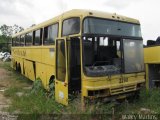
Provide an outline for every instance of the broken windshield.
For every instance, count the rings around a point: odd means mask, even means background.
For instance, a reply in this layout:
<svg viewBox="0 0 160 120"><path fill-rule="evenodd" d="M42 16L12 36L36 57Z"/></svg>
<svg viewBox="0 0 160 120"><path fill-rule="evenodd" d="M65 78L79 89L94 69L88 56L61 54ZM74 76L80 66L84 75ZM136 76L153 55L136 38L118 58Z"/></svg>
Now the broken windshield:
<svg viewBox="0 0 160 120"><path fill-rule="evenodd" d="M102 76L110 74L117 74L121 72L122 67L121 62L122 64L122 56L121 45L120 38L98 37L84 37L83 40L83 42L84 64L86 74L90 76Z"/></svg>

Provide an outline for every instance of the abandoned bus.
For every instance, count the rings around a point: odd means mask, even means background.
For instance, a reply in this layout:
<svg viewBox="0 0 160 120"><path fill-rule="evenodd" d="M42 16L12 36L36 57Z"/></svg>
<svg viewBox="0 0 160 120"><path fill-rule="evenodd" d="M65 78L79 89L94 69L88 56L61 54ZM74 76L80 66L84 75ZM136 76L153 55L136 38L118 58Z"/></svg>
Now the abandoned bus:
<svg viewBox="0 0 160 120"><path fill-rule="evenodd" d="M143 42L141 34L140 24L138 20L115 14L106 13L97 11L85 10L72 10L52 19L13 35L12 40L12 66L14 69L19 71L28 78L34 81L38 78L40 78L45 88L49 90L49 85L54 82L55 84L55 97L56 101L67 106L69 99L69 94L80 93L82 104L87 99L94 99L98 98L106 100L118 99L124 97L128 97L129 95L133 95L143 87L145 80L144 66L143 61Z"/></svg>
<svg viewBox="0 0 160 120"><path fill-rule="evenodd" d="M160 71L159 73L160 69L160 56L158 51L160 50L160 41L159 43L160 38L158 37L156 41L154 40L148 40L147 42L147 46L144 47L144 59L146 74L146 87L147 89L152 88L160 87Z"/></svg>

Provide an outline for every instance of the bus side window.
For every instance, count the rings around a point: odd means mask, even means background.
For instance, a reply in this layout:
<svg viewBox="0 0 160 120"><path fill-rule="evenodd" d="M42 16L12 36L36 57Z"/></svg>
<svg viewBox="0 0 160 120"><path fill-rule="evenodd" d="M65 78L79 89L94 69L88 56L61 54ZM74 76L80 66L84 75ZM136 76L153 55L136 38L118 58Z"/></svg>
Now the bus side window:
<svg viewBox="0 0 160 120"><path fill-rule="evenodd" d="M26 46L31 46L32 44L32 32L28 33L25 35L25 40Z"/></svg>
<svg viewBox="0 0 160 120"><path fill-rule="evenodd" d="M24 46L25 44L25 42L24 35L21 35L20 38L20 46Z"/></svg>
<svg viewBox="0 0 160 120"><path fill-rule="evenodd" d="M37 46L42 44L42 30L44 29L41 29L34 31L33 36L33 45Z"/></svg>
<svg viewBox="0 0 160 120"><path fill-rule="evenodd" d="M62 36L65 36L74 34L78 34L80 31L80 18L78 17L74 17L76 18L70 18L63 21L62 32Z"/></svg>
<svg viewBox="0 0 160 120"><path fill-rule="evenodd" d="M12 38L12 46L15 46L15 38Z"/></svg>
<svg viewBox="0 0 160 120"><path fill-rule="evenodd" d="M20 44L20 37L19 36L15 38L15 46L19 46Z"/></svg>
<svg viewBox="0 0 160 120"><path fill-rule="evenodd" d="M43 44L46 45L54 45L55 43L55 39L58 35L58 24L59 23L48 26L44 28L44 35Z"/></svg>
<svg viewBox="0 0 160 120"><path fill-rule="evenodd" d="M57 51L56 56L57 57L56 64L56 75L58 80L64 82L65 81L66 73L66 62L65 47L65 42L63 39L61 40L56 41L56 45L57 43L56 48Z"/></svg>

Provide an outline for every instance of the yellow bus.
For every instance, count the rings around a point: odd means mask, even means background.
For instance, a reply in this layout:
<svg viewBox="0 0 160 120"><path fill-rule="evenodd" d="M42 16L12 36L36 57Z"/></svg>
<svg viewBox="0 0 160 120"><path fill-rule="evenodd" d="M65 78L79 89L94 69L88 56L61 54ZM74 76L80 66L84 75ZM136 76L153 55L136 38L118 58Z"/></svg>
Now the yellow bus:
<svg viewBox="0 0 160 120"><path fill-rule="evenodd" d="M55 84L55 100L61 104L68 105L69 98L69 94L80 93L82 103L85 103L86 100L101 99L105 101L127 97L135 94L144 86L145 78L143 59L143 42L141 34L140 24L138 20L115 14L90 10L80 10L77 9L66 12L61 15L25 30L12 36L12 66L14 69L19 71L28 78L34 81L38 78L40 78L45 88L49 90L49 85L54 82Z"/></svg>
<svg viewBox="0 0 160 120"><path fill-rule="evenodd" d="M160 41L159 43L160 37L158 37L156 41L154 40L148 40L147 42L147 46L144 47L144 60L146 72L146 87L147 89L151 88L160 87L160 55L158 51L160 50Z"/></svg>

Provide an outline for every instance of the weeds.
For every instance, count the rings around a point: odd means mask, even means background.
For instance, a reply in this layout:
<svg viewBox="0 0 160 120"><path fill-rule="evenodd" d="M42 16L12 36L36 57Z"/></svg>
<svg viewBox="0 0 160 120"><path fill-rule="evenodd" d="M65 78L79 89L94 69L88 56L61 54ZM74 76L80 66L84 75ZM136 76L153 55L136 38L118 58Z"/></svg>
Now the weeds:
<svg viewBox="0 0 160 120"><path fill-rule="evenodd" d="M12 105L9 110L11 111L9 112L13 112L16 110L20 111L20 113L27 113L32 115L29 117L36 117L34 118L40 117L35 115L51 115L49 114L55 115L59 114L60 116L58 117L62 118L66 117L66 114L71 116L67 116L75 119L77 118L76 113L81 119L102 118L100 117L107 118L111 118L116 117L120 118L121 113L122 114L138 114L141 107L142 108L148 108L154 111L159 113L160 112L160 108L156 107L160 105L159 101L160 99L160 93L159 89L154 89L149 91L143 90L140 93L140 99L133 102L132 103L124 102L118 105L114 105L116 104L112 102L110 103L98 103L91 105L88 104L85 111L81 110L80 97L79 99L80 96L71 101L70 105L67 107L65 107L58 103L54 100L54 96L52 97L48 97L45 90L42 88L42 84L40 80L36 80L38 81L35 81L32 90L24 91L20 88L16 88L8 89L5 93L6 96L12 97ZM23 96L20 97L15 94L16 93L20 91L24 92Z"/></svg>
<svg viewBox="0 0 160 120"><path fill-rule="evenodd" d="M1 67L9 71L12 71L12 68L10 66L10 62L3 62L3 64L0 64L0 68ZM1 61L0 60L0 62L1 62Z"/></svg>
<svg viewBox="0 0 160 120"><path fill-rule="evenodd" d="M42 84L40 80L36 80L33 85L32 89L30 90L21 90L16 88L12 88L8 89L5 93L6 96L12 97L12 104L9 110L11 112L15 112L13 111L18 109L21 113L27 114L25 113L32 114L48 114L52 113L52 114L56 113L61 113L60 108L62 108L62 106L57 103L51 98L49 98L46 94L45 90L43 89ZM23 91L23 95L21 96L17 96L16 93L20 91Z"/></svg>
<svg viewBox="0 0 160 120"><path fill-rule="evenodd" d="M160 107L157 106L160 106L160 88L156 88L152 89L148 90L150 91L142 90L140 96L140 101L139 99L138 104L139 106L148 108L158 113L160 113Z"/></svg>
<svg viewBox="0 0 160 120"><path fill-rule="evenodd" d="M11 76L13 76L13 82L18 82L14 84L20 83L18 84L20 85L12 85L14 86L5 91L5 96L10 97L12 101L12 103L8 110L9 112L13 112L23 113L19 116L22 117L30 117L35 119L39 118L39 115L57 115L65 119L66 115L74 115L76 120L77 116L86 119L93 117L95 118L95 115L100 115L104 117L102 118L108 117L113 118L112 114L113 115L117 117L118 117L122 114L137 114L139 113L141 108L146 108L150 109L156 113L160 113L160 102L160 89L156 88L157 89L151 89L148 91L144 89L140 91L140 96L138 100L134 100L131 103L127 101L123 102L120 104L116 105L112 102L108 103L104 103L98 102L93 104L89 104L89 100L85 110L81 110L81 98L80 94L75 96L76 95L70 95L69 106L65 107L62 105L56 102L54 97L55 95L54 91L55 87L53 81L49 86L49 87L51 91L49 94L45 89L44 91L41 80L39 79L33 82L33 86L32 89L24 89L25 83L26 85L30 83L28 79L24 77L20 74L15 72L11 72ZM9 70L9 63L7 63L2 67ZM19 92L23 92L22 96L18 96L17 93ZM30 114L29 116L25 114ZM40 117L43 118L43 116Z"/></svg>

